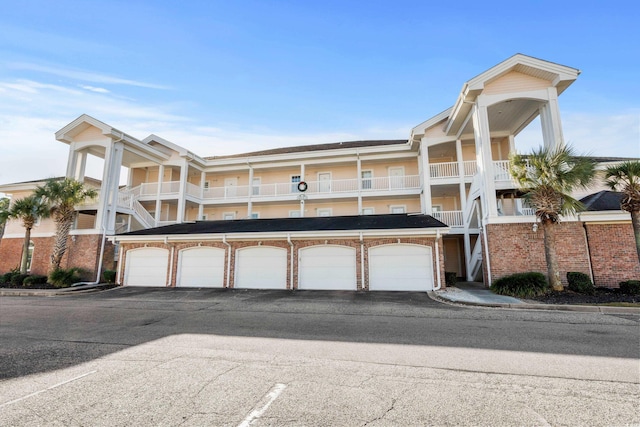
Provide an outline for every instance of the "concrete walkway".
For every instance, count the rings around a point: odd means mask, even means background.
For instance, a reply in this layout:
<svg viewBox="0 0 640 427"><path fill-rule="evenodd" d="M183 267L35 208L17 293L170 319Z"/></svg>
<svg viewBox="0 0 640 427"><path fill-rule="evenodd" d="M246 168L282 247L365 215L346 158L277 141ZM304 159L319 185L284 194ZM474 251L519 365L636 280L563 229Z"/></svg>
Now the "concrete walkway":
<svg viewBox="0 0 640 427"><path fill-rule="evenodd" d="M611 314L629 314L640 315L640 308L632 307L622 307L595 305L544 304L531 301L524 301L514 297L499 295L492 292L480 282L458 282L455 287L450 287L432 292L431 296L440 301L467 305L500 308L531 309L536 310L570 311L585 312L597 312Z"/></svg>

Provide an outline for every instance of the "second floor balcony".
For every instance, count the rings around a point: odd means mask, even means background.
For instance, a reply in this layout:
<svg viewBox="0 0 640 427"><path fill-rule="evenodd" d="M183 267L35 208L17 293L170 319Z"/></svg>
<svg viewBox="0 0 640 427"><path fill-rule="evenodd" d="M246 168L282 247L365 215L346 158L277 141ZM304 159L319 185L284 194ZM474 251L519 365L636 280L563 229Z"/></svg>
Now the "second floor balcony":
<svg viewBox="0 0 640 427"><path fill-rule="evenodd" d="M249 185L229 185L214 187L201 187L192 183L186 182L185 195L197 202L206 203L227 203L231 201L241 202L248 199L265 200L286 200L295 199L301 194L313 199L354 197L361 196L397 196L419 194L422 190L422 177L418 175L407 175L405 176L391 176L335 180L305 181L307 185L306 191L302 192L298 189L299 182L287 182ZM180 181L170 181L160 183L144 183L127 191L131 196L145 200L152 200L157 198L168 199L180 197Z"/></svg>

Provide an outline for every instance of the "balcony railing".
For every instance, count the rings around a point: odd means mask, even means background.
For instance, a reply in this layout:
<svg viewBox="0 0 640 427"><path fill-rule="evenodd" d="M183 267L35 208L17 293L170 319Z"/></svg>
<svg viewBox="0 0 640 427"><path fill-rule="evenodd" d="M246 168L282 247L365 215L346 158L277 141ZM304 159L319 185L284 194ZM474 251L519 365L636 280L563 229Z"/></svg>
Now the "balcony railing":
<svg viewBox="0 0 640 427"><path fill-rule="evenodd" d="M460 176L460 168L458 162L444 162L442 163L433 163L429 165L430 173L430 178L434 179L443 178L456 178ZM464 177L472 177L477 171L477 161L463 161Z"/></svg>
<svg viewBox="0 0 640 427"><path fill-rule="evenodd" d="M285 196L299 193L297 181L296 183L278 183L244 186L209 187L203 191L203 199L207 200L218 199L245 199L250 196L256 198ZM360 191L364 192L389 191L414 190L421 188L421 178L418 174L408 176L362 178ZM359 179L346 179L342 180L312 181L307 181L307 189L304 195L322 195L348 193L357 193L359 189Z"/></svg>
<svg viewBox="0 0 640 427"><path fill-rule="evenodd" d="M463 219L463 211L435 211L430 215L442 222L451 227L456 228L464 226Z"/></svg>

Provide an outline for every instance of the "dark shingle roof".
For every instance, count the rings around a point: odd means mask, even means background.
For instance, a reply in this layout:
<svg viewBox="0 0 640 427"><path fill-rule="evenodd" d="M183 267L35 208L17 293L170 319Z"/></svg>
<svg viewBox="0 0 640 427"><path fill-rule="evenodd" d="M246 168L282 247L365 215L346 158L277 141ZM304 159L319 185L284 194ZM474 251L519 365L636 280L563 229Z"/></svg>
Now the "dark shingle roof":
<svg viewBox="0 0 640 427"><path fill-rule="evenodd" d="M620 204L623 197L623 193L604 190L584 197L580 200L586 207L586 211L600 211L621 210Z"/></svg>
<svg viewBox="0 0 640 427"><path fill-rule="evenodd" d="M191 234L213 234L236 233L316 231L372 230L397 229L447 228L447 225L428 215L408 214L386 214L384 215L338 216L330 217L288 218L227 220L209 221L201 221L178 224L136 231L122 234L128 236L174 235Z"/></svg>
<svg viewBox="0 0 640 427"><path fill-rule="evenodd" d="M409 141L405 139L406 140L381 140L359 141L342 142L322 144L318 144L299 146L285 147L245 153L229 155L204 157L206 160L210 160L232 158L250 157L266 155L283 154L302 152L328 150L345 148L343 149L374 146L393 145L405 144Z"/></svg>

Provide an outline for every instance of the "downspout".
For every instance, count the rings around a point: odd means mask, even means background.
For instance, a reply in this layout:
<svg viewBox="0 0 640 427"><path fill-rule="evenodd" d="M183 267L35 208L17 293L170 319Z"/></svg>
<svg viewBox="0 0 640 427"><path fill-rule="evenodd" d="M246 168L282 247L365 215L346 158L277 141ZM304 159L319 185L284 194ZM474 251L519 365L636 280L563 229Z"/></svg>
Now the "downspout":
<svg viewBox="0 0 640 427"><path fill-rule="evenodd" d="M226 235L223 234L222 243L228 247L227 266L226 285L224 286L228 289L229 288L230 280L230 275L231 271L230 270L231 262L231 258L232 252L231 254L232 249L231 245L226 241Z"/></svg>
<svg viewBox="0 0 640 427"><path fill-rule="evenodd" d="M436 260L436 270L437 286L433 289L434 291L442 289L441 288L441 278L440 265L439 250L440 230L436 230L435 250Z"/></svg>
<svg viewBox="0 0 640 427"><path fill-rule="evenodd" d="M487 279L489 286L490 288L492 283L491 273L491 269L489 251L487 236L487 229L486 224L484 224L482 232L485 249L485 255L487 255L482 258L486 259L487 275Z"/></svg>
<svg viewBox="0 0 640 427"><path fill-rule="evenodd" d="M592 259L591 257L589 241L587 229L586 222L583 221L580 214L578 214L578 220L582 222L582 224L584 231L585 240L589 270L590 278L592 283L596 283L594 281L594 277L592 265Z"/></svg>
<svg viewBox="0 0 640 427"><path fill-rule="evenodd" d="M96 279L94 282L80 282L72 284L72 287L86 285L96 285L100 283L101 273L103 262L104 251L106 240L106 230L103 224L102 228L102 240L97 270Z"/></svg>
<svg viewBox="0 0 640 427"><path fill-rule="evenodd" d="M294 246L291 240L291 237L289 232L287 235L287 241L290 247L290 290L294 290Z"/></svg>
<svg viewBox="0 0 640 427"><path fill-rule="evenodd" d="M364 256L364 245L363 234L364 233L360 232L360 251L361 273L361 290L364 291L365 289L365 277Z"/></svg>
<svg viewBox="0 0 640 427"><path fill-rule="evenodd" d="M168 282L166 286L169 287L171 286L173 275L174 255L175 247L171 246L170 256L169 275ZM164 240L165 245L168 244L168 236L165 236L165 242Z"/></svg>
<svg viewBox="0 0 640 427"><path fill-rule="evenodd" d="M124 281L123 277L120 283L118 283L117 280L121 278L122 270L122 265L123 255L124 249L123 251L122 245L120 245L119 250L119 255L117 273L116 279L116 284L122 285ZM115 241L114 244L115 246Z"/></svg>

